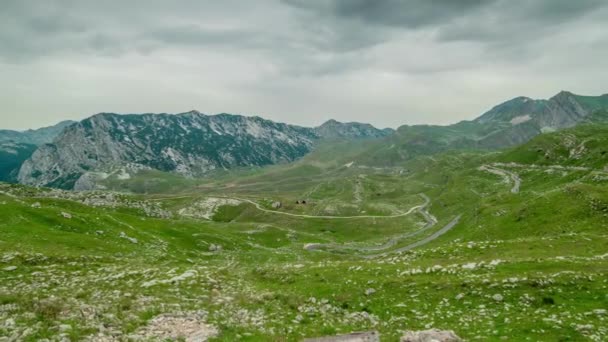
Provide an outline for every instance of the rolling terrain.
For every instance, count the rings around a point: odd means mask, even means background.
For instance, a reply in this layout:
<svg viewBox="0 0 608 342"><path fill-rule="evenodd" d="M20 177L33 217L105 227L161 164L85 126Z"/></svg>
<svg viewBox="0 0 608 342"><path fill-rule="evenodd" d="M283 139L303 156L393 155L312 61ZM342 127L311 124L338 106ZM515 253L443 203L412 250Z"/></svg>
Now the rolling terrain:
<svg viewBox="0 0 608 342"><path fill-rule="evenodd" d="M378 162L397 148L374 141L319 144L312 152L289 164L219 172L205 179L186 179L172 173L149 170L104 179L106 190L78 192L4 184L0 186L0 335L17 340L59 339L109 341L125 339L204 338L221 341L289 340L366 330L378 330L383 341L395 341L407 330L450 329L466 340L601 341L608 339L608 298L608 155L605 151L608 126L595 123L539 135L525 144L499 152L473 150L439 151Z"/></svg>
<svg viewBox="0 0 608 342"><path fill-rule="evenodd" d="M232 172L236 169L253 168L290 163L304 157L315 150L340 145L346 154L356 154L368 165L387 167L425 156L451 151L482 151L499 150L521 144L544 132L551 132L589 122L606 122L608 106L608 95L583 96L563 91L547 100L535 100L525 97L518 97L498 105L471 121L464 121L446 126L427 125L401 126L397 130L376 128L368 124L358 123L341 123L332 119L317 127L300 127L254 117L228 114L207 115L194 111L178 114L128 114L100 113L79 122L63 122L54 127L24 132L0 131L0 141L13 138L15 142L40 146L24 158L14 158L15 169L0 173L4 180L16 180L22 184L80 190L103 189L103 183L122 180L128 174L145 171L152 174L157 170L191 178L214 176L219 173Z"/></svg>

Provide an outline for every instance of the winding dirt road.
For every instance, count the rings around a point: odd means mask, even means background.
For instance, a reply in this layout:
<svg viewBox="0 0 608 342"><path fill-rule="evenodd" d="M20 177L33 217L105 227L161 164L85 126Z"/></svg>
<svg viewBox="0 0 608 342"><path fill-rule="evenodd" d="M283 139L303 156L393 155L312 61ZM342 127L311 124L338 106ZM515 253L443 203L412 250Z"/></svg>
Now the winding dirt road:
<svg viewBox="0 0 608 342"><path fill-rule="evenodd" d="M406 246L393 250L386 252L378 254L365 256L365 258L372 258L386 256L386 255L396 253L408 251L428 243L436 239L450 230L460 222L461 215L458 215L451 221L442 228L431 235L421 240L415 242Z"/></svg>
<svg viewBox="0 0 608 342"><path fill-rule="evenodd" d="M521 184L521 178L515 173L502 169L496 167L492 165L483 165L479 167L479 171L485 171L497 175L502 176L505 182L509 183L513 182L513 186L511 189L511 193L519 193L520 188Z"/></svg>
<svg viewBox="0 0 608 342"><path fill-rule="evenodd" d="M258 203L251 200L235 197L225 197L217 196L217 197L234 199L254 205L258 210L274 214L284 215L286 216L303 218L326 219L353 219L372 218L376 219L395 218L403 217L409 215L418 210L427 206L431 202L425 194L420 194L425 198L425 202L421 205L413 206L407 211L403 213L392 215L368 215L346 216L321 216L301 214L296 214L267 209L263 207Z"/></svg>

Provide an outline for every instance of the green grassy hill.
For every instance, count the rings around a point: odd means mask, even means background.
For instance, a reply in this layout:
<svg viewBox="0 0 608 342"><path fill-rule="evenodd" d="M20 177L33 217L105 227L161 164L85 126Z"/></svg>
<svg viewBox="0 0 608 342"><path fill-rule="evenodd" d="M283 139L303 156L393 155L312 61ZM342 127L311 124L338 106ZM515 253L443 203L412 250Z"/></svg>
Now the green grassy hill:
<svg viewBox="0 0 608 342"><path fill-rule="evenodd" d="M608 127L596 125L542 135L522 146L500 153L470 152L440 152L393 164L372 165L367 150L377 148L371 143L325 145L296 163L218 175L204 180L178 180L161 173L142 173L114 185L143 193L129 194L101 191L77 193L12 185L0 185L0 323L0 335L28 341L65 337L73 340L115 338L146 339L150 331L178 331L182 317L216 329L215 341L298 341L303 338L366 330L379 330L383 341L397 341L403 330L450 329L467 340L599 341L608 338L605 328L608 303L608 174L603 153ZM174 317L156 327L159 317Z"/></svg>
<svg viewBox="0 0 608 342"><path fill-rule="evenodd" d="M578 126L574 128L561 131L550 134L544 134L539 136L525 144L517 147L501 155L499 159L505 162L512 162L530 164L549 165L577 166L604 169L608 164L608 125L602 124L587 124Z"/></svg>

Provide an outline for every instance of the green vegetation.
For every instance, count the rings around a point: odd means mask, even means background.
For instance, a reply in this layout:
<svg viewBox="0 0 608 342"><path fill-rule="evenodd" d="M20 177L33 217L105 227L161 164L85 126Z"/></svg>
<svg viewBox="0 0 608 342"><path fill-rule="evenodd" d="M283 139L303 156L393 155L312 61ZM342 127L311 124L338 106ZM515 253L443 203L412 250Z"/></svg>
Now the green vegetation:
<svg viewBox="0 0 608 342"><path fill-rule="evenodd" d="M107 192L74 193L9 185L0 186L0 324L0 335L31 341L62 336L76 341L88 338L141 338L159 315L190 315L217 329L217 341L296 341L308 337L376 329L385 341L397 341L403 330L450 329L468 340L596 341L607 340L608 276L608 157L604 152L608 127L582 126L573 129L539 136L527 144L501 153L463 152L437 153L377 165L369 151L380 148L373 143L324 145L297 163L223 174L202 180L183 180L161 173L141 173L114 185L144 194L119 194ZM433 235L458 217L458 224L428 243L401 253L394 252ZM522 179L519 191L514 193L511 173ZM506 176L479 168L484 164L503 171Z"/></svg>

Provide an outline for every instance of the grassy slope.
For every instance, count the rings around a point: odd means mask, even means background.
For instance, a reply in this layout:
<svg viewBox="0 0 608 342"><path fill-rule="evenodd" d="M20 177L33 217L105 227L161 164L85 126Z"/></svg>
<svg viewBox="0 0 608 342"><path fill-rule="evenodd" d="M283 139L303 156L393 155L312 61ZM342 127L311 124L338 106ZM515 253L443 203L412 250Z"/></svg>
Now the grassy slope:
<svg viewBox="0 0 608 342"><path fill-rule="evenodd" d="M182 218L164 219L148 217L135 208L93 208L71 201L52 198L40 199L38 190L2 189L20 196L16 198L0 194L0 250L3 266L18 266L15 271L0 271L0 300L7 310L0 312L0 321L14 316L15 327L0 327L0 335L10 335L33 326L29 341L58 335L60 323L74 326L67 334L75 340L99 332L100 323L119 334L133 334L155 314L206 309L208 321L222 330L218 340L289 340L355 330L378 329L386 341L396 340L402 330L430 327L453 329L466 339L497 340L605 340L605 319L598 310L608 307L606 274L608 270L608 179L601 154L606 127L583 127L540 137L521 147L499 154L453 153L422 157L396 167L369 169L361 165L343 166L348 160L357 160L344 146L323 150L303 162L261 170L241 177L223 176L196 189L174 195L126 197L125 201L153 200L174 214L210 196L249 198L268 208L271 202L279 200L285 204L279 211L297 214L332 215L390 214L421 203L420 192L431 197L430 212L440 221L434 228L400 240L392 249L409 244L431 234L460 213L463 218L455 228L429 244L410 252L370 259L360 258L371 253L345 249L304 251L305 243L329 243L340 246L378 246L391 237L420 229L425 219L419 214L393 219L351 219L337 220L301 218L261 212L249 204L221 207L212 221ZM516 162L524 165L509 167L522 178L521 193L513 194L499 176L478 170L479 165L495 162ZM580 158L574 159L560 147L565 135L574 137L573 149L586 141ZM143 287L145 283L177 277L190 269L196 272L191 278ZM554 164L593 168L552 170ZM210 252L210 244L222 244L222 252ZM295 205L295 200L305 198L311 202L305 206ZM121 232L138 240L136 244L121 236ZM65 219L60 212L72 213L72 219ZM31 208L33 202L41 202L41 208ZM548 150L553 159L544 160Z"/></svg>

